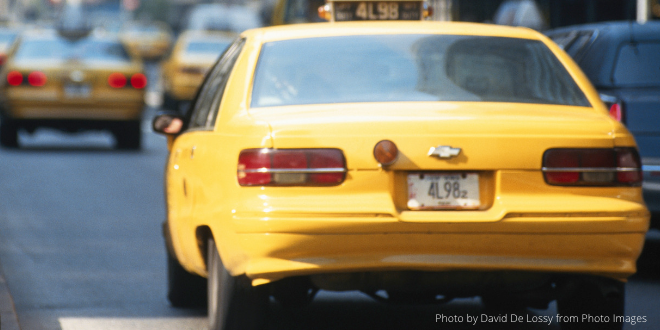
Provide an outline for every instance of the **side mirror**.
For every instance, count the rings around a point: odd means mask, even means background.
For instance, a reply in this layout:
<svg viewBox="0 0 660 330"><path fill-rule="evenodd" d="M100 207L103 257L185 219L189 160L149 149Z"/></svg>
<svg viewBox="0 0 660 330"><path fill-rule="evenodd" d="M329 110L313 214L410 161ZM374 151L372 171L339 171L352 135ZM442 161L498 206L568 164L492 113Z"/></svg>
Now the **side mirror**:
<svg viewBox="0 0 660 330"><path fill-rule="evenodd" d="M170 135L175 135L180 134L182 130L184 125L184 120L182 116L176 114L168 113L162 113L155 116L152 122L152 127L154 131L161 134Z"/></svg>

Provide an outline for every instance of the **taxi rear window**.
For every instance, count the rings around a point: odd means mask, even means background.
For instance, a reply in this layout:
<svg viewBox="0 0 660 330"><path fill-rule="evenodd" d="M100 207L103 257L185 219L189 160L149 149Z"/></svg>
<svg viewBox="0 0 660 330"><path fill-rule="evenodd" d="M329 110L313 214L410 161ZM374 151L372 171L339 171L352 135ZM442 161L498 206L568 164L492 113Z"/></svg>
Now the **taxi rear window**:
<svg viewBox="0 0 660 330"><path fill-rule="evenodd" d="M129 61L130 58L121 43L112 41L85 39L76 41L72 41L64 39L28 39L21 44L15 55L17 59L43 59L66 60L73 59L90 60L113 61Z"/></svg>
<svg viewBox="0 0 660 330"><path fill-rule="evenodd" d="M589 106L586 97L560 62L542 42L535 40L495 37L442 35L365 35L361 36L326 37L277 41L264 44L255 73L251 107L260 107L311 104L367 102L428 101L480 101Z"/></svg>
<svg viewBox="0 0 660 330"><path fill-rule="evenodd" d="M13 42L13 41L16 37L16 33L15 33L0 31L0 44L9 43Z"/></svg>

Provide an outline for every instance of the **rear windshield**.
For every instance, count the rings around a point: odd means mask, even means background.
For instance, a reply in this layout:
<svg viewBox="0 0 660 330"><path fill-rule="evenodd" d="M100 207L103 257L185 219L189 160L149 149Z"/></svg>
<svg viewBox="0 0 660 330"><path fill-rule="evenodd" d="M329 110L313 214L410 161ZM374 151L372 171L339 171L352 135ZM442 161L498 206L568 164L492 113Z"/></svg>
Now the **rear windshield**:
<svg viewBox="0 0 660 330"><path fill-rule="evenodd" d="M617 86L626 87L651 87L660 86L660 49L660 43L637 43L635 44L626 44L620 48L613 74L614 82Z"/></svg>
<svg viewBox="0 0 660 330"><path fill-rule="evenodd" d="M0 44L7 44L13 42L14 38L15 39L17 34L16 33L10 32L0 31Z"/></svg>
<svg viewBox="0 0 660 330"><path fill-rule="evenodd" d="M360 36L329 37L276 41L264 44L255 75L251 107L260 107L307 104L400 101L474 101L528 103L590 106L585 96L565 69L548 48L541 41L509 38L442 35L369 35Z"/></svg>
<svg viewBox="0 0 660 330"><path fill-rule="evenodd" d="M72 59L87 60L118 61L129 61L130 59L121 43L117 42L102 40L85 39L76 41L72 41L64 39L28 39L21 44L16 54L16 59L45 59L68 60Z"/></svg>

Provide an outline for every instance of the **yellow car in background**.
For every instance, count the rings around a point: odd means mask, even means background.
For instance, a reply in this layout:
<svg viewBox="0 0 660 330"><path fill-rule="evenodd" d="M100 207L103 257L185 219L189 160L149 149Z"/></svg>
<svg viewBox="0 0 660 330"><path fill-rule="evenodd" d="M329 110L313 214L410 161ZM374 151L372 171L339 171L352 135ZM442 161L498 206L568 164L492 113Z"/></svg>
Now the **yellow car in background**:
<svg viewBox="0 0 660 330"><path fill-rule="evenodd" d="M318 12L318 8L324 5L325 1L323 0L277 0L274 7L271 19L272 25L294 24L299 23L320 22L326 20L319 17Z"/></svg>
<svg viewBox="0 0 660 330"><path fill-rule="evenodd" d="M133 56L146 60L158 60L168 52L173 42L173 35L171 30L168 25L162 22L132 22L121 27L119 33L121 41L124 43L129 53Z"/></svg>
<svg viewBox="0 0 660 330"><path fill-rule="evenodd" d="M181 105L193 99L207 72L236 37L237 33L213 31L185 31L178 38L169 57L161 64L161 73L163 81L164 108L180 112Z"/></svg>
<svg viewBox="0 0 660 330"><path fill-rule="evenodd" d="M0 144L5 147L18 147L18 130L23 129L32 132L41 127L49 127L71 132L90 129L110 130L116 138L116 147L124 149L139 149L141 138L141 122L144 106L144 98L147 81L141 61L131 58L120 41L116 38L106 35L97 35L92 32L44 30L32 30L22 34L0 73Z"/></svg>
<svg viewBox="0 0 660 330"><path fill-rule="evenodd" d="M0 27L0 70L7 59L7 54L9 53L10 49L16 40L18 35L18 31L12 29Z"/></svg>
<svg viewBox="0 0 660 330"><path fill-rule="evenodd" d="M460 297L480 296L485 305L545 308L556 299L559 315L566 317L560 329L621 329L623 325L625 280L634 273L649 224L649 214L642 199L640 158L632 134L609 115L597 92L570 57L544 35L529 29L464 23L420 21L424 14L422 1L381 2L341 1L326 11L335 22L279 26L245 31L213 66L186 116L164 113L153 118L154 131L168 135L170 151L165 174L167 220L164 227L168 258L169 298L173 306L187 306L205 297L202 278L206 276L210 329L258 329L264 324L269 295L286 306L308 304L319 289L338 291L359 290L379 300L396 303L437 303ZM608 316L608 322L594 323L580 317L584 314Z"/></svg>

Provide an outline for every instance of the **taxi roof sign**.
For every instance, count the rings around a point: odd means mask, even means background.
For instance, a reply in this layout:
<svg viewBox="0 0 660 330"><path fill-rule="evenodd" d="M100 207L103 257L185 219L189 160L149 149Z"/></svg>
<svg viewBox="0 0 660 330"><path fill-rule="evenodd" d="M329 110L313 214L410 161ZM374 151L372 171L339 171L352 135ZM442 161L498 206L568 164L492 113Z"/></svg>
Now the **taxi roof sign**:
<svg viewBox="0 0 660 330"><path fill-rule="evenodd" d="M332 22L339 21L366 21L389 20L423 20L430 15L430 9L424 0L406 0L384 1L344 0L326 0L327 3L323 6L319 7L319 16L322 18Z"/></svg>

